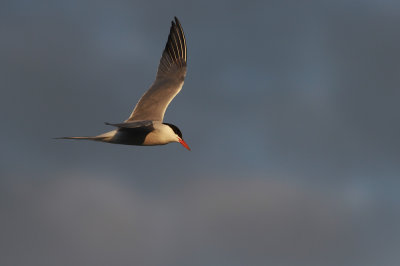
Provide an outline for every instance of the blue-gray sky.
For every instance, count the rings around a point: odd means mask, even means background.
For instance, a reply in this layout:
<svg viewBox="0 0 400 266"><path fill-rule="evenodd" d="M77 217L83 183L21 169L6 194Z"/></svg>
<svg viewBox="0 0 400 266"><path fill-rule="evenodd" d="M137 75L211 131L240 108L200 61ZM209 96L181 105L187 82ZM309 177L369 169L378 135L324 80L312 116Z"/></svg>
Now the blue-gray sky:
<svg viewBox="0 0 400 266"><path fill-rule="evenodd" d="M352 265L398 265L400 245L400 162L400 89L400 37L398 27L400 20L400 4L396 1L203 1L17 1L0 2L0 82L2 90L0 101L1 134L0 171L0 265L7 265ZM173 16L180 19L186 34L188 49L188 71L184 88L167 110L165 121L178 125L192 150L188 152L178 144L155 147L124 146L90 142L55 141L52 137L76 135L95 135L110 129L103 122L120 122L128 117L136 102L153 81Z"/></svg>

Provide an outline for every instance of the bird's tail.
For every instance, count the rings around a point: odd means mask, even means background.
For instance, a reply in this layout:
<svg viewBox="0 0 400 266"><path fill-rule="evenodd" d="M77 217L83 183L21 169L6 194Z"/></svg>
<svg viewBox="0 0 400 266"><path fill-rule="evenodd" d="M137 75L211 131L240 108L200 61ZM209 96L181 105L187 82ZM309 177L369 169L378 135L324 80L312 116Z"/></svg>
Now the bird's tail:
<svg viewBox="0 0 400 266"><path fill-rule="evenodd" d="M82 140L90 140L101 141L103 138L95 136L96 137L85 136L87 137L58 137L53 139L67 139Z"/></svg>
<svg viewBox="0 0 400 266"><path fill-rule="evenodd" d="M105 142L110 142L114 136L116 134L117 130L113 130L96 136L91 136L73 137L59 137L54 139L64 139L83 140L89 140Z"/></svg>

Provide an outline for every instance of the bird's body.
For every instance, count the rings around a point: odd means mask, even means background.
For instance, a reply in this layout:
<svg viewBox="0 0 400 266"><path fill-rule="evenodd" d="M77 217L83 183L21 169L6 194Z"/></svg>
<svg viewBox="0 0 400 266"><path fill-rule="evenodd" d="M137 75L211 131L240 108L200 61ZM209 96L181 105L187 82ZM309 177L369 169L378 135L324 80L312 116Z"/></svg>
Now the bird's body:
<svg viewBox="0 0 400 266"><path fill-rule="evenodd" d="M165 112L169 104L182 88L186 74L187 51L186 46L186 41L180 21L175 16L175 22L172 23L167 43L163 52L158 69L155 81L145 94L140 99L129 118L121 124L107 124L117 128L113 130L93 137L65 137L62 139L70 139L91 140L119 144L148 146L157 145L162 145L174 142L179 142L186 148L190 150L188 146L182 138L182 134L179 129L174 125L163 122Z"/></svg>

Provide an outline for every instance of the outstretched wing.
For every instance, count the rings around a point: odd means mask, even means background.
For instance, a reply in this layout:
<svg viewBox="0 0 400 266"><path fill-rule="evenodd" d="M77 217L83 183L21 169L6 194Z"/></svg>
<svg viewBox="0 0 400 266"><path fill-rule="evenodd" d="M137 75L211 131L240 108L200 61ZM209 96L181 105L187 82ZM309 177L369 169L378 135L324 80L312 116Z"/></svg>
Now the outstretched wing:
<svg viewBox="0 0 400 266"><path fill-rule="evenodd" d="M149 89L141 98L135 107L131 115L126 121L144 120L162 121L166 110L169 104L182 88L186 74L187 53L185 36L181 25L178 19L175 16L175 22L172 20L169 36L159 64L158 70L155 81Z"/></svg>

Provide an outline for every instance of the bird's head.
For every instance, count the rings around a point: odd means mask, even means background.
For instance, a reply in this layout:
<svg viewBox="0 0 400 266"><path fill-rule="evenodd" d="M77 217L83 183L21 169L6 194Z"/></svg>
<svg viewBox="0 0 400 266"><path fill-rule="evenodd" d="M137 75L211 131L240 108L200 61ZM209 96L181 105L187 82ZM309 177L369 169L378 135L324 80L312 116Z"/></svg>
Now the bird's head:
<svg viewBox="0 0 400 266"><path fill-rule="evenodd" d="M172 124L166 123L162 123L165 125L169 126L175 134L176 140L175 142L179 142L183 146L190 151L190 149L186 142L183 140L181 131L180 130L178 127Z"/></svg>

